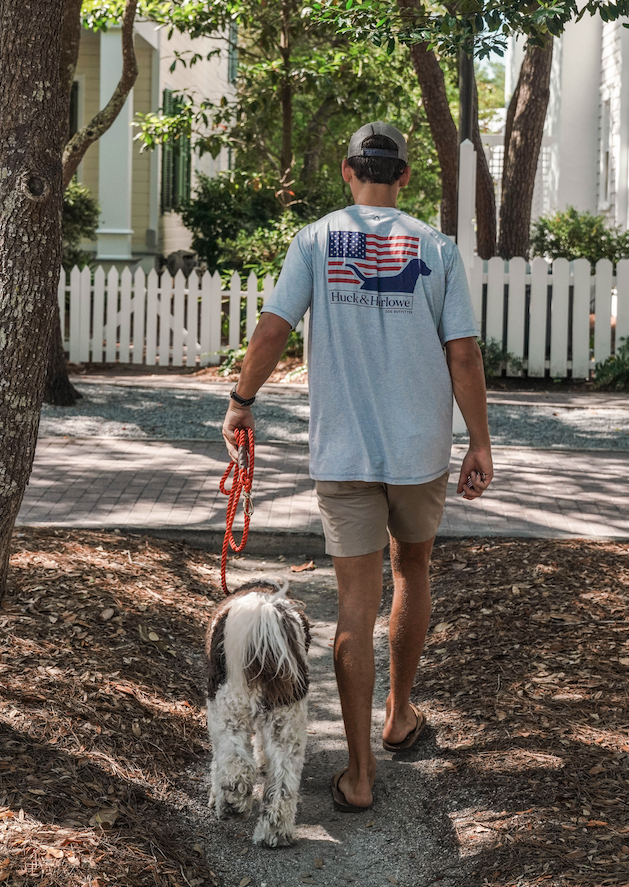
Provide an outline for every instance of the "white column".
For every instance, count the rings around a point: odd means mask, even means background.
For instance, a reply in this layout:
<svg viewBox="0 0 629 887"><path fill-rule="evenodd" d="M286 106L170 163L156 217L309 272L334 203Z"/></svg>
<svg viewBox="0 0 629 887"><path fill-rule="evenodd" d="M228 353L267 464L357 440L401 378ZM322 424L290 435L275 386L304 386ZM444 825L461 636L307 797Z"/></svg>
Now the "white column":
<svg viewBox="0 0 629 887"><path fill-rule="evenodd" d="M132 231L131 224L133 131L131 126L133 115L133 90L131 90L123 108L110 128L99 140L99 202L101 213L98 235L97 260L128 260L132 259L131 244ZM121 28L113 28L100 34L100 108L105 107L117 86L122 70Z"/></svg>
<svg viewBox="0 0 629 887"><path fill-rule="evenodd" d="M476 211L475 204L476 182L476 152L471 141L467 139L461 143L459 151L459 170L457 212L457 244L463 260L469 282L471 278L475 249L475 223ZM462 433L467 429L461 412L455 400L453 406L453 434Z"/></svg>
<svg viewBox="0 0 629 887"><path fill-rule="evenodd" d="M469 280L475 252L475 223L476 209L475 205L476 183L476 152L472 142L467 139L461 143L459 151L459 168L457 214L457 244L463 260Z"/></svg>

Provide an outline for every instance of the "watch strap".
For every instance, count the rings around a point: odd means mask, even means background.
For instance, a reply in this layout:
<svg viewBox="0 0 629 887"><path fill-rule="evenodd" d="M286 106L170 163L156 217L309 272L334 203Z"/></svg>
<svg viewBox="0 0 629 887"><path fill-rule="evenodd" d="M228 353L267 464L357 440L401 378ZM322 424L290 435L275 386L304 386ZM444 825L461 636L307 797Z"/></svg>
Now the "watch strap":
<svg viewBox="0 0 629 887"><path fill-rule="evenodd" d="M241 406L249 406L253 404L255 400L255 396L251 398L243 398L236 392L237 385L236 383L230 393L231 398L237 403Z"/></svg>

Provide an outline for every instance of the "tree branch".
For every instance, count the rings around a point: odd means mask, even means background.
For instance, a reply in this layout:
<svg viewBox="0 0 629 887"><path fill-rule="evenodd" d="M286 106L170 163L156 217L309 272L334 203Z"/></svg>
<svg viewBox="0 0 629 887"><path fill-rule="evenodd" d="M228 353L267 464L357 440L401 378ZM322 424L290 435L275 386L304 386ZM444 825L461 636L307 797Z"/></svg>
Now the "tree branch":
<svg viewBox="0 0 629 887"><path fill-rule="evenodd" d="M68 185L90 145L99 139L111 126L120 112L137 77L138 69L134 46L134 35L133 30L138 0L127 0L122 21L122 49L123 67L119 82L107 105L93 117L91 121L74 135L66 146L63 156L63 183L64 189Z"/></svg>
<svg viewBox="0 0 629 887"><path fill-rule="evenodd" d="M71 91L79 52L81 32L81 12L82 0L66 0L61 37L60 78L60 84L63 96L68 99Z"/></svg>

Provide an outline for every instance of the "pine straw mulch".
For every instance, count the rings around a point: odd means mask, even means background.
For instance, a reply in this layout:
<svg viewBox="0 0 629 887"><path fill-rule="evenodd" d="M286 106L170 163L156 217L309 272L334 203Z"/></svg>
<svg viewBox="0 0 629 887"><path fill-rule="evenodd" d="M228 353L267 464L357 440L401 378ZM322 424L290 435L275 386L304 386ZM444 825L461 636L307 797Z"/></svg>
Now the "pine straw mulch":
<svg viewBox="0 0 629 887"><path fill-rule="evenodd" d="M13 588L0 609L0 881L14 887L69 887L210 886L219 883L192 827L181 826L192 766L207 760L201 656L205 623L220 596L216 558L183 545L106 532L21 530L15 536L11 581ZM500 887L617 887L629 883L629 716L626 704L629 663L629 545L611 542L535 540L455 540L436 546L433 565L434 616L416 692L436 733L441 768L437 804L448 798L483 798L481 806L455 805L450 815L462 855L474 854L475 873L464 885Z"/></svg>
<svg viewBox="0 0 629 887"><path fill-rule="evenodd" d="M433 575L434 612L416 694L437 729L437 741L446 758L438 793L443 799L470 789L492 799L487 808L450 816L463 854L476 853L475 876L465 886L577 885L581 887L615 887L629 884L629 544L581 540L484 540L450 542L436 546Z"/></svg>
<svg viewBox="0 0 629 887"><path fill-rule="evenodd" d="M0 610L0 881L12 885L62 885L66 887L160 885L178 887L219 884L194 837L177 829L176 787L187 767L208 755L204 720L201 654L207 618L222 595L204 553L175 544L101 532L20 530L14 536L10 592Z"/></svg>

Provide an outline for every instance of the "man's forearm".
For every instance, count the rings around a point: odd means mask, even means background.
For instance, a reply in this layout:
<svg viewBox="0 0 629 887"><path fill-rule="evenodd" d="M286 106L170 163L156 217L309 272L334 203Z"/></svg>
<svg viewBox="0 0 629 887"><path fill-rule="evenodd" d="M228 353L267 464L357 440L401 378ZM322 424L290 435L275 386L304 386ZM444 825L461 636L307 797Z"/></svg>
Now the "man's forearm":
<svg viewBox="0 0 629 887"><path fill-rule="evenodd" d="M466 423L470 436L470 446L476 448L490 448L490 442L487 417L486 392L482 356L477 344L474 342L464 349L456 347L456 343L452 343L453 347L447 350L448 364L451 376L454 396Z"/></svg>
<svg viewBox="0 0 629 887"><path fill-rule="evenodd" d="M237 386L237 394L246 399L254 397L261 386L269 377L283 354L291 327L289 323L278 316L269 312L263 313L248 346Z"/></svg>

